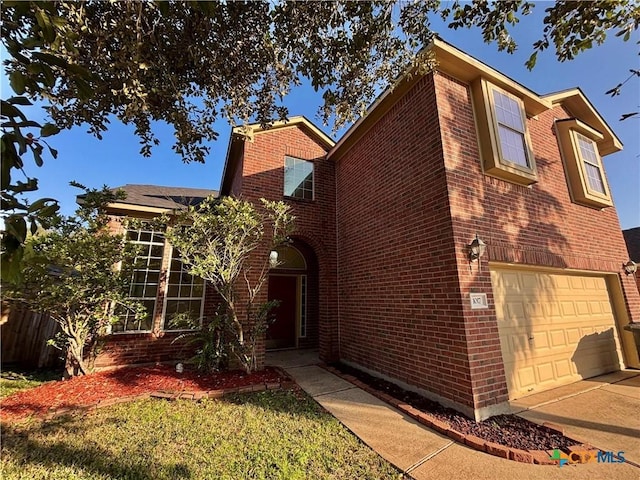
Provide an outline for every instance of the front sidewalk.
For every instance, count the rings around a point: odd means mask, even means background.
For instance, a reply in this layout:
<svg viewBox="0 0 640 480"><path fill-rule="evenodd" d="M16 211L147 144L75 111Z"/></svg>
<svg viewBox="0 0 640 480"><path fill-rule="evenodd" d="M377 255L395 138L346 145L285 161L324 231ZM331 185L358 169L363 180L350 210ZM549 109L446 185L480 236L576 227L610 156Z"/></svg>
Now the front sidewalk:
<svg viewBox="0 0 640 480"><path fill-rule="evenodd" d="M424 426L368 393L318 366L317 358L312 351L289 351L268 354L267 362L284 368L300 386L305 391L330 412L365 443L406 474L417 480L442 480L463 478L495 480L519 478L524 480L555 479L637 479L640 470L629 464L593 464L571 465L562 467L525 464L496 457L464 446ZM597 447L607 448L594 441Z"/></svg>

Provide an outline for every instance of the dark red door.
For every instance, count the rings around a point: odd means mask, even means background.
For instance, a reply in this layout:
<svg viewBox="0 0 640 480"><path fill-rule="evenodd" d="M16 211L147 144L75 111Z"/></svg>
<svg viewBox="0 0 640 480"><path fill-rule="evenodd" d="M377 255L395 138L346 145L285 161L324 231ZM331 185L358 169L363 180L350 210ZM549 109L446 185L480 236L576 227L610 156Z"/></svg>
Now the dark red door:
<svg viewBox="0 0 640 480"><path fill-rule="evenodd" d="M297 276L282 276L272 275L269 277L268 290L268 296L269 300L280 300L280 305L273 310L275 317L275 321L270 326L267 332L266 343L266 347L271 349L278 348L296 347L297 291Z"/></svg>

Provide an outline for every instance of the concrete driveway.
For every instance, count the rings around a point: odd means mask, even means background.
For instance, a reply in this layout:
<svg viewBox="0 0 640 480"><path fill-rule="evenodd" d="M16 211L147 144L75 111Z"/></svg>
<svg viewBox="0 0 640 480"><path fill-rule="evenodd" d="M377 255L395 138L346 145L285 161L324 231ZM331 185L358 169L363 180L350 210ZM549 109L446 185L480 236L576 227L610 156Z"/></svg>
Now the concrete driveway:
<svg viewBox="0 0 640 480"><path fill-rule="evenodd" d="M640 467L640 371L626 370L586 380L510 402L512 406L521 417L540 424L547 422L562 426L568 436L581 440L605 451L624 452L624 457L628 462Z"/></svg>

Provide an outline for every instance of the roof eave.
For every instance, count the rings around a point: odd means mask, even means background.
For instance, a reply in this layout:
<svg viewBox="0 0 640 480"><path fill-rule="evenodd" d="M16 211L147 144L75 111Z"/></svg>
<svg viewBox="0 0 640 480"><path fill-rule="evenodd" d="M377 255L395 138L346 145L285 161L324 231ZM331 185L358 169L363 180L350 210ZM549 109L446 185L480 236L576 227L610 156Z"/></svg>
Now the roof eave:
<svg viewBox="0 0 640 480"><path fill-rule="evenodd" d="M424 50L432 50L438 63L435 70L445 73L469 84L481 76L494 84L512 93L522 99L528 115L534 116L551 109L551 103L534 92L510 78L439 38L435 38ZM420 76L411 71L401 76L395 84L384 91L367 110L365 114L354 123L328 154L329 158L337 159L351 147L366 131L380 117L417 82Z"/></svg>
<svg viewBox="0 0 640 480"><path fill-rule="evenodd" d="M613 131L584 94L580 88L574 88L544 95L543 97L553 105L562 105L567 107L571 114L578 118L603 134L604 139L598 142L599 151L601 156L604 156L623 150L623 144Z"/></svg>
<svg viewBox="0 0 640 480"><path fill-rule="evenodd" d="M431 48L435 53L438 64L436 70L446 73L469 84L481 76L493 84L521 98L524 104L527 115L534 116L551 109L551 103L543 97L493 68L441 39L435 39Z"/></svg>
<svg viewBox="0 0 640 480"><path fill-rule="evenodd" d="M251 140L254 135L271 132L271 131L283 128L288 128L296 126L303 126L321 142L327 151L334 147L335 141L326 134L312 122L308 120L305 116L294 116L282 121L277 121L270 124L265 128L258 123L255 123L244 126L233 127L232 134L242 135Z"/></svg>

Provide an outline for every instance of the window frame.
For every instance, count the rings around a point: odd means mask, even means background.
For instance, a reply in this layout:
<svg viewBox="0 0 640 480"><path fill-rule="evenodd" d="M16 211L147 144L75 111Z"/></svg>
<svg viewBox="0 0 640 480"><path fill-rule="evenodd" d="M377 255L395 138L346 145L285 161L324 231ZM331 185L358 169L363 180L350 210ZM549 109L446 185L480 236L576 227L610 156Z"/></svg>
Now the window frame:
<svg viewBox="0 0 640 480"><path fill-rule="evenodd" d="M114 335L131 334L147 334L153 332L158 308L158 296L161 290L161 284L166 245L167 241L164 233L155 231L152 229L145 229L144 224L139 228L135 229L125 229L124 233L126 241L135 245L139 245L147 248L146 257L147 261L144 269L136 268L132 268L131 273L131 281L127 298L141 302L153 300L153 308L150 313L150 329L125 329L128 322L128 315L123 326L123 330L114 331L114 325L110 326L109 333ZM131 295L134 284L134 277L138 271L145 271L145 279L144 288L146 291L146 278L149 272L148 263L150 257L151 249L155 246L161 246L162 250L158 272L158 280L156 284L156 292L154 297L140 297ZM151 234L149 241L141 241L140 237L143 232ZM137 232L137 240L128 240L129 232ZM154 234L160 234L162 237L162 244L158 241L154 242ZM143 257L136 255L135 261Z"/></svg>
<svg viewBox="0 0 640 480"><path fill-rule="evenodd" d="M142 242L138 240L132 241L126 238L130 231L147 231L151 233L151 240L153 240L153 233L161 235L163 240L162 247L162 254L157 287L154 299L154 308L151 314L151 329L147 330L138 329L134 330L119 330L115 331L112 325L108 332L109 335L117 335L148 334L156 332L161 332L174 333L196 331L189 329L165 329L165 319L168 298L169 280L170 271L174 247L171 245L166 237L166 232L157 231L152 229L148 230L139 228L135 230L131 229L124 229L125 241L130 241L135 244L146 245L160 245L160 242L150 243ZM207 283L203 278L201 304L201 325L205 306ZM152 297L127 297L133 299L149 299ZM197 299L197 297L188 297L189 300ZM132 274L133 275L136 269L133 269ZM144 222L144 219L139 219Z"/></svg>
<svg viewBox="0 0 640 480"><path fill-rule="evenodd" d="M490 82L483 78L480 78L471 84L471 89L476 119L482 167L485 174L493 176L516 183L528 186L538 181L537 169L527 122L527 116L524 103L521 98ZM498 121L496 110L496 103L494 99L494 91L516 102L519 108L524 131L519 131L504 123L505 127L523 136L524 156L529 166L520 165L505 158L503 152L499 128L502 123Z"/></svg>
<svg viewBox="0 0 640 480"><path fill-rule="evenodd" d="M570 193L574 203L595 208L602 208L613 206L613 202L602 159L598 146L598 142L604 140L604 135L576 118L569 118L555 121L556 134L560 148ZM598 168L602 182L604 193L591 188L589 181L584 159L579 145L578 134L592 143L598 164Z"/></svg>
<svg viewBox="0 0 640 480"><path fill-rule="evenodd" d="M166 316L167 304L169 300L188 300L190 301L199 299L196 297L169 297L169 292L171 268L171 263L173 260L173 255L175 248L167 241L166 246L169 250L169 254L167 255L168 261L164 270L166 280L164 283L163 300L160 330L166 332L185 332L194 331L197 329L172 329L166 328ZM204 312L206 293L206 281L202 278L202 295L200 299L200 327L202 323Z"/></svg>
<svg viewBox="0 0 640 480"><path fill-rule="evenodd" d="M300 200L309 202L315 200L315 163L311 160L304 159L290 155L285 155L283 163L283 194L284 198L291 199L299 201ZM312 176L311 181L312 185L311 190L311 198L300 197L292 195L288 195L286 192L287 164L287 159L291 159L295 161L305 162L311 165L311 174Z"/></svg>

